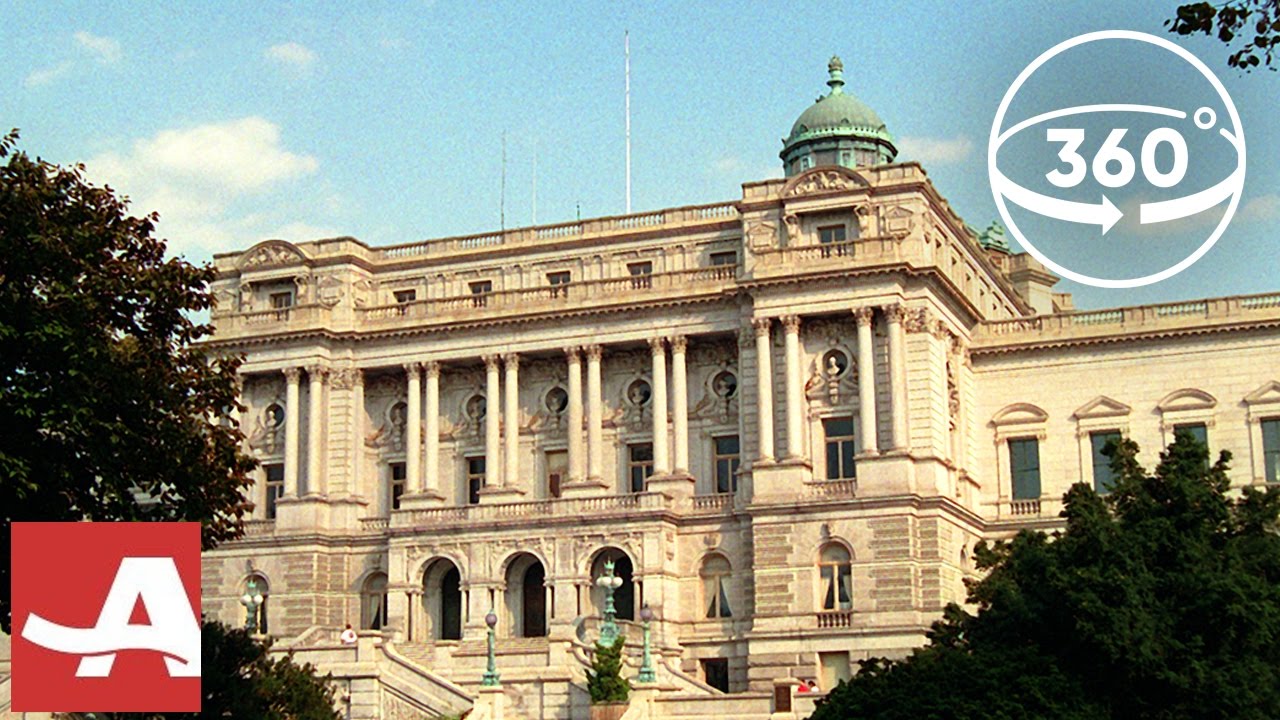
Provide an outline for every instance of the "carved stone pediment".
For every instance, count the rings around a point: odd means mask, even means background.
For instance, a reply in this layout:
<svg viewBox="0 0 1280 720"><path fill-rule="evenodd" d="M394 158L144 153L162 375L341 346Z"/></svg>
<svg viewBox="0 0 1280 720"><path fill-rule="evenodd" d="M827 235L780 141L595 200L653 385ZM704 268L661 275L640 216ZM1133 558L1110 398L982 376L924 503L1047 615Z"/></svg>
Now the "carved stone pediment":
<svg viewBox="0 0 1280 720"><path fill-rule="evenodd" d="M296 246L291 243L281 240L269 240L258 244L243 255L238 264L242 268L260 268L282 266L304 263L307 259L305 254Z"/></svg>
<svg viewBox="0 0 1280 720"><path fill-rule="evenodd" d="M828 166L813 169L791 178L782 191L782 197L787 198L815 194L846 191L870 186L865 178L852 170L836 166Z"/></svg>

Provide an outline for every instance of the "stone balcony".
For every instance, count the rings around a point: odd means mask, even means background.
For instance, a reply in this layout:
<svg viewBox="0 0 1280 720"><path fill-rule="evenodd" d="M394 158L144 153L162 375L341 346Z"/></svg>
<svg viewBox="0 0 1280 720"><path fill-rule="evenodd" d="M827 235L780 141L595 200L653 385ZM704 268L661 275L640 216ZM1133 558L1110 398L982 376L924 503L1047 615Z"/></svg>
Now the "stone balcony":
<svg viewBox="0 0 1280 720"><path fill-rule="evenodd" d="M554 519L569 521L597 520L604 518L619 519L661 516L671 510L671 499L660 493L646 492L634 494L540 500L520 502L396 510L391 513L389 526L392 533L408 529L465 527L522 524L530 520L544 521Z"/></svg>

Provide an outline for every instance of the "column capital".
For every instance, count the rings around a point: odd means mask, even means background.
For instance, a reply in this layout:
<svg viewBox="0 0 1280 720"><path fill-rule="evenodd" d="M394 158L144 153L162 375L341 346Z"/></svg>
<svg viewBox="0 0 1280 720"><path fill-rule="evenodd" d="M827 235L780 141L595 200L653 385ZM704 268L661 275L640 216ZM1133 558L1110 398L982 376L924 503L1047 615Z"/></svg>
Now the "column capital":
<svg viewBox="0 0 1280 720"><path fill-rule="evenodd" d="M565 346L564 350L566 357L569 362L573 362L580 361L582 350L581 346L573 345Z"/></svg>
<svg viewBox="0 0 1280 720"><path fill-rule="evenodd" d="M599 361L602 356L602 347L596 343L585 347L584 352L588 359L594 361Z"/></svg>
<svg viewBox="0 0 1280 720"><path fill-rule="evenodd" d="M328 366L321 364L313 364L306 367L306 371L309 377L313 380L317 380L324 381L330 372Z"/></svg>
<svg viewBox="0 0 1280 720"><path fill-rule="evenodd" d="M334 369L331 374L331 379L333 387L337 389L350 389L356 386L363 384L363 372L358 368L350 367Z"/></svg>
<svg viewBox="0 0 1280 720"><path fill-rule="evenodd" d="M484 354L482 358L487 370L496 370L499 366L501 358L498 354Z"/></svg>
<svg viewBox="0 0 1280 720"><path fill-rule="evenodd" d="M665 353L665 339L660 337L651 337L648 341L653 355L657 355Z"/></svg>
<svg viewBox="0 0 1280 720"><path fill-rule="evenodd" d="M903 320L904 312L903 305L895 303L896 304L887 305L883 307L883 311L889 323L899 323Z"/></svg>
<svg viewBox="0 0 1280 720"><path fill-rule="evenodd" d="M297 383L299 380L301 375L302 369L298 367L287 367L282 371L287 381L291 383Z"/></svg>
<svg viewBox="0 0 1280 720"><path fill-rule="evenodd" d="M422 370L422 363L415 361L402 364L406 373L411 376L415 376Z"/></svg>
<svg viewBox="0 0 1280 720"><path fill-rule="evenodd" d="M440 362L432 360L422 363L422 367L429 378L438 378L440 375Z"/></svg>
<svg viewBox="0 0 1280 720"><path fill-rule="evenodd" d="M520 357L518 353L510 352L512 353L504 353L502 356L505 366L509 369L517 369L520 361Z"/></svg>
<svg viewBox="0 0 1280 720"><path fill-rule="evenodd" d="M786 315L780 318L780 319L786 333L791 334L795 334L799 332L801 321L799 316L795 315Z"/></svg>
<svg viewBox="0 0 1280 720"><path fill-rule="evenodd" d="M670 345L673 353L677 352L681 353L685 353L688 345L688 341L686 337L678 334L670 339Z"/></svg>
<svg viewBox="0 0 1280 720"><path fill-rule="evenodd" d="M853 309L853 313L858 326L869 326L873 323L874 308L870 306L864 306Z"/></svg>
<svg viewBox="0 0 1280 720"><path fill-rule="evenodd" d="M757 318L752 318L751 323L756 337L767 336L771 329L772 325L773 319L768 317L759 317Z"/></svg>

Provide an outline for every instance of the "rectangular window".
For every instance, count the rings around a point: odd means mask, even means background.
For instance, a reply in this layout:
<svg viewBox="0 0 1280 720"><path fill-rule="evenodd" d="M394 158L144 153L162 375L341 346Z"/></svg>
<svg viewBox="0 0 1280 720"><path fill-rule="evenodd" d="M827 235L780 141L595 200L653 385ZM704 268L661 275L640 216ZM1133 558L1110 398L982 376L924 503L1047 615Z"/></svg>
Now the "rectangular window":
<svg viewBox="0 0 1280 720"><path fill-rule="evenodd" d="M389 479L389 492L388 496L390 509L395 510L400 508L401 497L404 493L406 477L406 464L402 462L394 462L389 465L390 472Z"/></svg>
<svg viewBox="0 0 1280 720"><path fill-rule="evenodd" d="M841 257L851 253L851 249L845 245L846 239L846 226L840 225L818 228L820 245L824 246L821 252L822 257Z"/></svg>
<svg viewBox="0 0 1280 720"><path fill-rule="evenodd" d="M1038 440L1034 438L1012 439L1008 441L1008 446L1010 457L1013 497L1014 500L1040 499L1041 495L1041 485L1038 446Z"/></svg>
<svg viewBox="0 0 1280 720"><path fill-rule="evenodd" d="M854 458L855 454L854 423L851 417L831 418L823 421L826 452L826 476L828 480L847 480L856 478Z"/></svg>
<svg viewBox="0 0 1280 720"><path fill-rule="evenodd" d="M852 675L849 652L819 652L819 663L821 670L821 682L820 689L829 691L835 688L840 682L850 680Z"/></svg>
<svg viewBox="0 0 1280 720"><path fill-rule="evenodd" d="M568 474L568 455L566 451L547 451L546 456L546 498L561 498L561 487Z"/></svg>
<svg viewBox="0 0 1280 720"><path fill-rule="evenodd" d="M705 681L709 685L725 693L729 693L729 667L727 658L710 658L701 660Z"/></svg>
<svg viewBox="0 0 1280 720"><path fill-rule="evenodd" d="M1174 426L1175 439L1178 434L1189 434L1197 441L1204 446L1207 452L1208 447L1207 438L1207 427L1205 423L1185 423Z"/></svg>
<svg viewBox="0 0 1280 720"><path fill-rule="evenodd" d="M467 468L467 478L468 504L477 505L480 501L480 490L485 485L486 467L485 457L480 456L466 458Z"/></svg>
<svg viewBox="0 0 1280 720"><path fill-rule="evenodd" d="M636 289L649 288L653 285L651 276L653 270L651 262L645 261L631 263L627 265L629 275L631 276L631 286Z"/></svg>
<svg viewBox="0 0 1280 720"><path fill-rule="evenodd" d="M492 281L486 280L481 281L474 281L469 284L470 292L473 297L472 301L473 307L486 307L488 300L488 296L492 294Z"/></svg>
<svg viewBox="0 0 1280 720"><path fill-rule="evenodd" d="M283 496L284 486L284 465L279 463L264 464L265 478L265 518L270 519L276 519L277 501Z"/></svg>
<svg viewBox="0 0 1280 720"><path fill-rule="evenodd" d="M551 272L546 275L548 283L551 287L551 297L567 297L568 291L568 286L571 281L571 273L568 271Z"/></svg>
<svg viewBox="0 0 1280 720"><path fill-rule="evenodd" d="M645 481L653 474L653 446L649 443L628 445L628 469L629 491L633 493L645 492Z"/></svg>
<svg viewBox="0 0 1280 720"><path fill-rule="evenodd" d="M293 306L294 293L288 291L271 293L269 296L270 305L272 309L287 309Z"/></svg>
<svg viewBox="0 0 1280 720"><path fill-rule="evenodd" d="M1264 419L1261 423L1265 480L1269 483L1275 483L1280 482L1280 418Z"/></svg>
<svg viewBox="0 0 1280 720"><path fill-rule="evenodd" d="M407 289L405 290L399 290L394 292L394 298L396 303L403 304L412 302L416 300L416 289Z"/></svg>
<svg viewBox="0 0 1280 720"><path fill-rule="evenodd" d="M1110 459L1101 451L1111 442L1119 443L1121 435L1118 431L1109 430L1089 433L1092 453L1092 467L1094 483L1094 489L1101 494L1108 494L1114 485L1115 475L1110 466Z"/></svg>
<svg viewBox="0 0 1280 720"><path fill-rule="evenodd" d="M737 251L724 251L722 252L714 252L710 254L710 262L713 267L733 266L737 264Z"/></svg>
<svg viewBox="0 0 1280 720"><path fill-rule="evenodd" d="M736 492L737 486L737 475L740 465L740 444L738 435L714 438L714 454L716 493L727 493Z"/></svg>

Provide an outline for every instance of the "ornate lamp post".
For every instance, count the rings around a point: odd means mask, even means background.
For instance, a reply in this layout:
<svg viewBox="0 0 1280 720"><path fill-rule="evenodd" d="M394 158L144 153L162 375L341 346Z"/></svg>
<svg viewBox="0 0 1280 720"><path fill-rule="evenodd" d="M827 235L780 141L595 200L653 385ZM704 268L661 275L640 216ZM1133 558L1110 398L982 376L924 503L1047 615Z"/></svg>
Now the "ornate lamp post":
<svg viewBox="0 0 1280 720"><path fill-rule="evenodd" d="M240 602L246 609L245 629L251 633L256 633L258 629L258 623L257 612L264 602L264 597L257 589L256 580L250 579L247 585L245 594L240 598Z"/></svg>
<svg viewBox="0 0 1280 720"><path fill-rule="evenodd" d="M642 664L636 679L640 683L656 683L656 674L652 663L650 639L650 624L655 615L648 605L644 605L639 613L643 624L643 647Z"/></svg>
<svg viewBox="0 0 1280 720"><path fill-rule="evenodd" d="M603 588L605 593L604 622L601 628L600 635L598 642L601 646L612 646L618 636L618 628L615 621L616 617L616 611L614 603L614 593L623 583L622 579L614 575L614 560L607 560L604 565L604 572L596 581L597 585Z"/></svg>
<svg viewBox="0 0 1280 720"><path fill-rule="evenodd" d="M500 685L500 677L496 669L495 650L495 628L498 618L492 610L483 618L488 628L487 633L487 668L482 677L481 687L495 687Z"/></svg>

